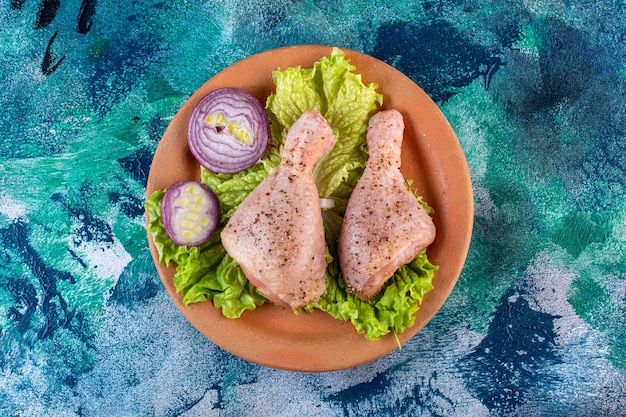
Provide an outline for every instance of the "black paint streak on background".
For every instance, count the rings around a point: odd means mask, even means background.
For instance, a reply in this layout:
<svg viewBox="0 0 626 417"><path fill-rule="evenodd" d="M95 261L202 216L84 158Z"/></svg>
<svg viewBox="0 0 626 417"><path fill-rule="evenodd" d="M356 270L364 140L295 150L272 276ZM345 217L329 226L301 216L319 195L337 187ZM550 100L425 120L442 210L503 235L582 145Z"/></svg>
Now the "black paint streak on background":
<svg viewBox="0 0 626 417"><path fill-rule="evenodd" d="M59 8L61 4L60 0L44 0L40 3L37 15L35 25L35 29L39 30L46 27L52 23L55 18Z"/></svg>
<svg viewBox="0 0 626 417"><path fill-rule="evenodd" d="M39 6L34 26L35 30L40 30L49 26L54 20L61 5L61 0L42 0ZM81 34L87 34L90 30L92 26L96 10L97 0L83 0L77 14L76 31ZM56 71L65 58L65 54L55 62L52 52L52 47L59 32L55 32L48 41L42 61L41 68L43 75L48 76ZM15 10L21 10L25 0L11 0L11 7Z"/></svg>
<svg viewBox="0 0 626 417"><path fill-rule="evenodd" d="M44 75L47 76L51 75L53 72L57 70L60 65L64 60L66 56L64 55L59 59L53 63L54 59L52 52L52 47L57 36L59 32L55 32L50 39L47 45L42 62L41 66L41 70Z"/></svg>
<svg viewBox="0 0 626 417"><path fill-rule="evenodd" d="M95 0L83 0L78 14L76 31L81 34L87 34L91 28L93 20L95 14L97 1Z"/></svg>

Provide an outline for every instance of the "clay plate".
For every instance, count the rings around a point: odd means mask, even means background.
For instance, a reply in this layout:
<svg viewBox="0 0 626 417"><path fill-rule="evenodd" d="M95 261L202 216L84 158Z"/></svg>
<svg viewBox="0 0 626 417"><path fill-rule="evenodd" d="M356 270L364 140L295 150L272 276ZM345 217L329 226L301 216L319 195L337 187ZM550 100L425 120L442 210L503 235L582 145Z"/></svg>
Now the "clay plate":
<svg viewBox="0 0 626 417"><path fill-rule="evenodd" d="M394 68L370 56L342 48L366 84L375 81L384 97L384 108L395 108L403 114L406 128L402 152L402 171L406 178L412 178L418 191L436 211L433 218L437 228L437 238L428 250L429 259L440 267L434 278L435 289L427 293L416 315L415 325L398 337L403 344L427 324L441 307L454 287L467 256L473 223L473 198L469 170L461 147L451 127L434 102L410 79ZM290 310L270 304L245 312L240 319L226 319L210 301L184 306L181 295L176 293L173 283L175 268L159 265L157 252L149 234L150 248L159 274L171 298L190 323L210 340L227 351L251 362L275 368L298 371L328 371L349 368L378 358L397 348L397 343L392 334L373 342L357 333L351 323L340 321L321 311L296 315ZM238 87L249 91L263 102L274 89L271 71L298 65L307 68L322 57L330 55L332 48L328 46L307 45L281 48L260 53L240 61L220 72L198 89L180 109L165 132L155 154L147 182L147 195L183 180L200 179L199 166L189 151L186 138L187 122L196 103L210 91L223 87Z"/></svg>

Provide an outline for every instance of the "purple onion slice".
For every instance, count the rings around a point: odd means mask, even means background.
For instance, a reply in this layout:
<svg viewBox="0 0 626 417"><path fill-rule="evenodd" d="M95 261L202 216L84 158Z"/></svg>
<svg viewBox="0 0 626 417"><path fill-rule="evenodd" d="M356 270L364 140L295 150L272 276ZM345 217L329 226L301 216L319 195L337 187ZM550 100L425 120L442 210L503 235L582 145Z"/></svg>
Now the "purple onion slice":
<svg viewBox="0 0 626 417"><path fill-rule="evenodd" d="M210 188L203 184L193 181L177 182L168 189L163 196L161 209L164 228L174 243L181 246L198 246L208 241L218 228L221 214L219 202L216 196Z"/></svg>
<svg viewBox="0 0 626 417"><path fill-rule="evenodd" d="M221 88L211 92L201 99L192 112L188 127L188 140L190 151L200 164L212 172L229 174L239 172L252 166L264 156L268 149L270 138L269 119L259 100L245 90L234 88Z"/></svg>

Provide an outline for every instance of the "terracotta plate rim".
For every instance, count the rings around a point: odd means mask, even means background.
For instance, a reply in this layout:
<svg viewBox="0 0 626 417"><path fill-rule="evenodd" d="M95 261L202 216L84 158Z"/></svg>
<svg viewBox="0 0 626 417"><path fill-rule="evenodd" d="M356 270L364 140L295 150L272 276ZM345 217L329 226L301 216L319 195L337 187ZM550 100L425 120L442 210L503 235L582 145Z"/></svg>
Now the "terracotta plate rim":
<svg viewBox="0 0 626 417"><path fill-rule="evenodd" d="M421 307L415 315L415 325L397 337L404 344L427 324L442 306L455 286L466 259L472 233L474 210L470 174L463 150L454 132L438 106L409 78L391 66L373 57L347 48L339 47L356 67L366 83L375 82L384 96L383 108L397 108L405 118L405 139L402 157L402 173L412 179L418 191L436 209L433 219L437 227L437 238L429 249L429 259L440 266L434 277L435 289L426 294ZM177 307L195 328L221 348L245 360L268 367L301 372L319 372L345 369L366 363L385 355L398 347L396 338L390 334L376 341L370 341L356 332L351 323L338 321L322 311L296 314L271 303L246 312L238 319L226 319L209 301L185 306L173 285L174 265L167 267L158 262L158 254L152 238L148 232L148 242L157 271L168 293ZM222 70L200 87L182 106L170 123L157 147L146 184L146 199L155 191L182 180L199 179L199 166L190 153L186 143L186 123L195 104L210 91L222 87L240 87L249 91L263 102L273 90L271 71L297 65L307 68L321 57L330 55L333 45L297 45L273 49L250 56Z"/></svg>

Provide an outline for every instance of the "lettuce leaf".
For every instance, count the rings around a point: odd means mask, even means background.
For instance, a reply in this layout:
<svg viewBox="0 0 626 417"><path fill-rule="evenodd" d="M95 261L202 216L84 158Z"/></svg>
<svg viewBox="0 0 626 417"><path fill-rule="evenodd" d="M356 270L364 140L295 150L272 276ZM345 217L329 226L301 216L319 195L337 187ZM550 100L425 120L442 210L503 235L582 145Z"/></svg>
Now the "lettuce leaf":
<svg viewBox="0 0 626 417"><path fill-rule="evenodd" d="M323 213L326 237L328 266L326 271L327 289L320 299L294 312L322 310L340 320L350 320L359 333L364 333L368 339L376 339L391 332L398 334L412 326L423 295L432 288L432 278L437 267L429 262L425 249L410 263L398 269L374 301L365 302L347 293L337 260L337 240L347 202L366 164L368 156L365 136L370 115L382 104L383 96L376 92L377 84L365 85L360 76L341 50L334 48L330 56L322 58L310 68L292 67L272 73L277 90L267 98L266 109L270 120L272 137L268 154L253 167L235 174L215 174L201 167L201 180L215 192L220 202L222 213L220 228L210 241L199 247L188 248L176 246L166 234L161 221L160 206L164 190L155 191L146 203L149 220L148 229L152 236L159 254L159 261L167 265L173 262L177 265L174 283L185 304L212 300L227 318L237 318L243 313L267 302L266 298L248 281L237 263L226 253L219 239L219 233L242 201L280 162L282 149L288 129L306 110L315 109L321 112L332 127L337 139L334 148L315 165L314 176L321 197L334 199L336 207Z"/></svg>
<svg viewBox="0 0 626 417"><path fill-rule="evenodd" d="M159 255L159 262L168 266L173 261L176 265L176 271L173 279L176 290L183 295L183 303L187 305L212 299L214 306L221 309L224 316L230 318L238 318L247 310L252 310L268 301L247 279L240 267L227 253L220 242L219 233L221 227L209 241L200 246L188 248L174 244L165 231L161 215L161 203L165 190L156 190L146 202L146 209L149 217L148 230L152 236Z"/></svg>
<svg viewBox="0 0 626 417"><path fill-rule="evenodd" d="M334 147L315 165L314 178L321 198L333 198L344 210L353 186L341 187L346 183L353 185L361 175L368 158L365 137L369 116L383 102L383 96L375 91L379 87L374 83L366 85L362 82L361 75L352 72L356 69L339 49L335 48L330 57L324 57L310 69L292 67L272 73L277 91L268 97L266 107L271 118L282 127L284 132L308 109L318 109L332 127L337 139Z"/></svg>
<svg viewBox="0 0 626 417"><path fill-rule="evenodd" d="M359 333L365 333L366 339L375 340L391 332L399 334L414 324L415 320L414 314L418 309L425 293L433 289L432 278L437 267L429 262L425 249L410 263L398 269L389 283L373 301L364 301L346 292L344 280L340 278L339 266L335 265L327 270L327 289L320 299L304 307L306 311L311 312L317 309L325 311L340 320L350 320Z"/></svg>

